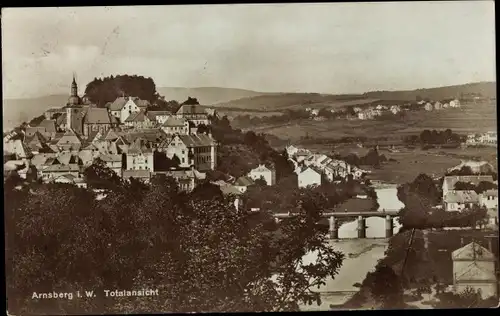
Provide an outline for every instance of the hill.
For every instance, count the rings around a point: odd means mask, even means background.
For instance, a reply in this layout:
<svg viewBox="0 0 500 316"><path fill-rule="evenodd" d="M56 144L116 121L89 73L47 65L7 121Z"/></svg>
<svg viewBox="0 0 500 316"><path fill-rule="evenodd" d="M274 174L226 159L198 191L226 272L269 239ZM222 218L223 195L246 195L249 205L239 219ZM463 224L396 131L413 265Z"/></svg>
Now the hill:
<svg viewBox="0 0 500 316"><path fill-rule="evenodd" d="M23 122L27 122L36 117L44 113L48 109L54 107L61 107L65 105L68 99L68 95L64 95L52 95L35 98L17 99L3 99L3 131L9 130L17 126Z"/></svg>
<svg viewBox="0 0 500 316"><path fill-rule="evenodd" d="M161 87L156 89L160 95L164 96L166 100L176 100L180 102L186 101L188 97L196 97L200 103L204 105L209 105L227 102L232 100L256 96L265 94L267 93L253 91L249 90L228 88L212 87L182 88L183 87Z"/></svg>
<svg viewBox="0 0 500 316"><path fill-rule="evenodd" d="M336 95L312 93L275 93L273 94L269 94L243 98L223 103L215 104L214 107L222 108L243 109L251 111L283 111L289 109L294 109L310 107L313 108L336 107L369 103L376 100L367 98L360 95Z"/></svg>
<svg viewBox="0 0 500 316"><path fill-rule="evenodd" d="M383 103L390 103L390 101L415 101L419 97L424 99L439 100L450 98L459 98L463 95L467 96L472 95L478 95L488 98L496 98L496 82L479 82L460 85L425 89L420 89L404 91L380 91L368 92L363 94L339 95L311 93L278 93L247 97L227 102L216 104L213 106L224 108L229 108L241 110L245 109L249 111L282 111L288 109L295 109L308 107L315 108L333 107L334 108L378 102Z"/></svg>
<svg viewBox="0 0 500 316"><path fill-rule="evenodd" d="M487 98L496 98L496 82L475 82L477 83L472 83L434 88L410 90L404 91L377 91L364 93L362 97L369 98L373 98L387 100L416 100L417 96L424 99L428 98L432 100L440 100L448 98L459 98L463 95L478 95Z"/></svg>

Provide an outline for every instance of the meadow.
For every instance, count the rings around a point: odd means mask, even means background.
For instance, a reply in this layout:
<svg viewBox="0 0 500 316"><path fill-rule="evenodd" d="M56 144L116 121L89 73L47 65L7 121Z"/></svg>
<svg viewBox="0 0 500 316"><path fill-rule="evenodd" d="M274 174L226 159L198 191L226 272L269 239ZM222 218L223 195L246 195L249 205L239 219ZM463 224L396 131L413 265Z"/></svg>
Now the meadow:
<svg viewBox="0 0 500 316"><path fill-rule="evenodd" d="M297 141L304 137L323 138L336 138L353 136L380 137L387 137L399 139L407 135L417 134L426 129L444 130L449 128L458 133L476 133L496 130L496 104L470 104L458 109L449 108L436 111L406 111L403 117L394 116L394 120L357 120L337 119L322 121L317 121L310 119L272 125L254 126L253 130L263 133L269 134L292 141Z"/></svg>

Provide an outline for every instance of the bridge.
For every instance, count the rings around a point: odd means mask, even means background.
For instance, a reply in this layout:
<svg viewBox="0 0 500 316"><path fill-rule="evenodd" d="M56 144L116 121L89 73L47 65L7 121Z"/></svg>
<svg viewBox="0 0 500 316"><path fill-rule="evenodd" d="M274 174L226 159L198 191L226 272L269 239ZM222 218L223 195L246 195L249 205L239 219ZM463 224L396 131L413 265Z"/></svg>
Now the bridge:
<svg viewBox="0 0 500 316"><path fill-rule="evenodd" d="M384 211L360 212L330 212L326 211L321 214L321 217L325 218L329 218L329 235L331 239L338 239L338 226L335 219L338 218L353 218L357 217L358 225L357 232L358 230L358 238L366 238L366 217L385 217L386 221L386 238L389 238L393 236L393 231L394 227L393 218L399 216L399 210L382 210ZM280 220L297 216L297 214L289 213L276 213L272 215L275 217L276 222L279 222Z"/></svg>

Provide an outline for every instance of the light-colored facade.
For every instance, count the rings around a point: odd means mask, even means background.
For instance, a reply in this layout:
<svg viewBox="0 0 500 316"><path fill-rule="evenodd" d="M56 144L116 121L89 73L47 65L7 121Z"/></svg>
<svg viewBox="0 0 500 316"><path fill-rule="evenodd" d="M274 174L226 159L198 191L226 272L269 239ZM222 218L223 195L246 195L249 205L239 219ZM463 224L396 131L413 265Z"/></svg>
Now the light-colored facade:
<svg viewBox="0 0 500 316"><path fill-rule="evenodd" d="M485 248L474 242L472 242L452 252L453 268L453 288L456 293L460 293L464 291L468 288L472 289L479 293L484 300L491 297L497 297L498 293L498 287L495 269L495 256Z"/></svg>
<svg viewBox="0 0 500 316"><path fill-rule="evenodd" d="M309 186L318 186L322 184L322 178L321 173L314 169L310 167L306 167L299 172L297 177L298 181L298 187L303 188L305 188Z"/></svg>
<svg viewBox="0 0 500 316"><path fill-rule="evenodd" d="M203 134L183 135L176 134L162 146L161 150L165 152L168 158L172 159L176 155L180 162L180 167L189 167L193 166L196 170L202 171L213 170L215 169L217 156L216 155L216 143L210 134L208 135Z"/></svg>
<svg viewBox="0 0 500 316"><path fill-rule="evenodd" d="M445 195L444 200L445 210L452 212L457 211L461 211L465 209L470 209L475 206L479 206L479 202L480 203L478 194L474 191L450 191Z"/></svg>
<svg viewBox="0 0 500 316"><path fill-rule="evenodd" d="M262 178L266 181L267 185L271 186L276 184L276 173L274 169L273 168L269 168L262 164L257 167L251 170L248 175L254 181Z"/></svg>
<svg viewBox="0 0 500 316"><path fill-rule="evenodd" d="M479 195L479 202L480 206L484 206L488 209L498 209L498 190L487 190Z"/></svg>

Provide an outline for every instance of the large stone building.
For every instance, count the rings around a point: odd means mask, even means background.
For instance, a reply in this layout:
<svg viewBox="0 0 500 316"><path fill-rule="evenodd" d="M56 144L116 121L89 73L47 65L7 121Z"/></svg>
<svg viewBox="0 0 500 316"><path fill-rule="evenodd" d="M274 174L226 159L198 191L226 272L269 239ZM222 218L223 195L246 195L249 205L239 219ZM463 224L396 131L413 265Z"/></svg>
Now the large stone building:
<svg viewBox="0 0 500 316"><path fill-rule="evenodd" d="M212 136L203 134L184 135L176 134L171 139L164 143L164 144L160 150L166 152L167 157L171 159L176 155L180 162L180 167L189 167L194 166L194 168L200 171L214 170L216 163L216 143Z"/></svg>

